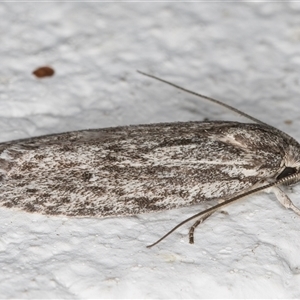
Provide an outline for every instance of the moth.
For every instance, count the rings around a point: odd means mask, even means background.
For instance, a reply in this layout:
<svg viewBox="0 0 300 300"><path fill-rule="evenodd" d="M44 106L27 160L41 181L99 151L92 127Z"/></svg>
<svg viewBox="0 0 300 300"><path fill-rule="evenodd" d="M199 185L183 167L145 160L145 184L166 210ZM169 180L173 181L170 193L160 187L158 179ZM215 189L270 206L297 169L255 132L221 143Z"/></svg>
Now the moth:
<svg viewBox="0 0 300 300"><path fill-rule="evenodd" d="M183 221L150 247L156 244L184 223L196 219L189 233L190 243L194 243L194 231L197 226L218 209L248 195L264 190L271 190L284 207L291 209L300 216L300 211L280 188L281 185L288 185L298 183L300 175L300 146L298 142L285 133L217 100L187 90L162 79L140 72L145 75L153 78L226 107L250 119L253 123L244 123L224 121L184 122L142 125L75 131L0 143L0 203L3 207L23 210L27 212L75 217L114 217L161 211L194 205L218 199L220 203Z"/></svg>

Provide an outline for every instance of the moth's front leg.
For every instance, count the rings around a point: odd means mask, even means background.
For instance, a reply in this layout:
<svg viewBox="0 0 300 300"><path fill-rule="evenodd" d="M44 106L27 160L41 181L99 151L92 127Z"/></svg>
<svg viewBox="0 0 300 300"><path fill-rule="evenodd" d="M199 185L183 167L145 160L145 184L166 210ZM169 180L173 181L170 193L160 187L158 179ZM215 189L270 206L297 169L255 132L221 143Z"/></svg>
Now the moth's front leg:
<svg viewBox="0 0 300 300"><path fill-rule="evenodd" d="M202 217L197 220L190 229L189 232L189 242L190 244L194 244L194 232L197 226L205 221L209 216L213 214L213 211L212 213L208 213Z"/></svg>
<svg viewBox="0 0 300 300"><path fill-rule="evenodd" d="M286 208L292 209L296 214L300 216L300 209L293 204L293 203L287 195L278 187L272 187L271 189L270 187L270 192L273 192L276 196L279 202Z"/></svg>

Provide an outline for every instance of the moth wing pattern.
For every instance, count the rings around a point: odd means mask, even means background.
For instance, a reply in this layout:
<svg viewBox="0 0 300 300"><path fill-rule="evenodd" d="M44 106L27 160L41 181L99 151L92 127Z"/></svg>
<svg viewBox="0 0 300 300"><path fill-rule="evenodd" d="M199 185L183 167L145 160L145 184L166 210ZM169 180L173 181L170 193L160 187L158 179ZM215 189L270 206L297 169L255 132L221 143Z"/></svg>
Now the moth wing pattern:
<svg viewBox="0 0 300 300"><path fill-rule="evenodd" d="M201 122L167 123L129 126L81 131L50 135L4 143L0 143L0 170L1 174L0 199L1 206L50 215L85 216L103 217L139 214L188 206L215 199L227 199L264 182L274 180L279 174L287 163L287 151L293 152L297 145L289 144L289 150L285 147L288 143L287 138L270 127L259 124L243 124L236 122L223 122Z"/></svg>

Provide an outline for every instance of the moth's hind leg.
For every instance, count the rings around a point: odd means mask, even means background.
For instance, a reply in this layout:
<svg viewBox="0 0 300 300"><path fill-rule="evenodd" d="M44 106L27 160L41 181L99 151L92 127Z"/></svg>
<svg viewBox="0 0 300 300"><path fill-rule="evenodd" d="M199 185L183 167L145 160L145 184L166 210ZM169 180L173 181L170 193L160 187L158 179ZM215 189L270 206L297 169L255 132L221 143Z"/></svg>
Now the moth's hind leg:
<svg viewBox="0 0 300 300"><path fill-rule="evenodd" d="M292 209L296 214L300 216L300 209L293 204L293 203L287 195L278 187L273 187L269 190L274 193L281 204L286 208Z"/></svg>
<svg viewBox="0 0 300 300"><path fill-rule="evenodd" d="M190 229L189 232L189 242L190 244L194 244L194 232L197 226L204 222L207 218L213 214L213 211L212 213L208 213L206 214L202 217L197 220Z"/></svg>

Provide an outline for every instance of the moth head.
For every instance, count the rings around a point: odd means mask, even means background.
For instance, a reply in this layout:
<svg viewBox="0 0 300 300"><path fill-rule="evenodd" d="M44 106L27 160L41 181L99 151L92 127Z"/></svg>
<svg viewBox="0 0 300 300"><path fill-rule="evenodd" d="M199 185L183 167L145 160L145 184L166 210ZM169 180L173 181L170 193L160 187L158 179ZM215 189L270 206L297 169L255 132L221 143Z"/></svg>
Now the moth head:
<svg viewBox="0 0 300 300"><path fill-rule="evenodd" d="M286 182L283 182L284 185L291 185L296 183L300 181L299 176L295 176L293 177L292 175L300 174L299 169L299 167L291 167L285 166L284 168L276 178L277 181L285 178L287 179Z"/></svg>
<svg viewBox="0 0 300 300"><path fill-rule="evenodd" d="M276 179L278 180L286 177L293 174L297 173L297 169L294 167L285 167L282 172L278 175Z"/></svg>
<svg viewBox="0 0 300 300"><path fill-rule="evenodd" d="M296 183L300 181L300 153L299 149L300 147L299 143L294 140L290 140L287 147L284 147L284 150L283 150L285 154L282 163L282 167L277 176L276 177L276 181L281 180L285 178L288 180L282 184L287 185L291 185ZM296 175L299 174L299 176Z"/></svg>

